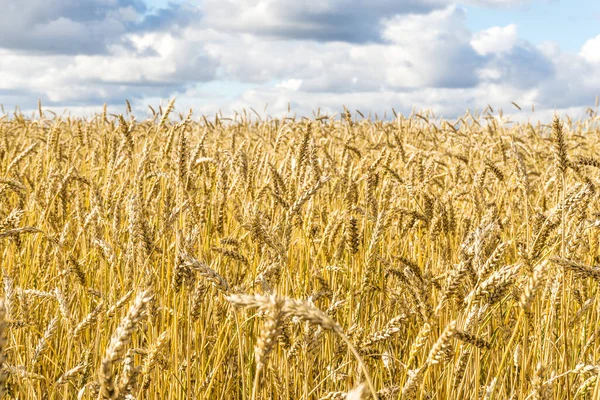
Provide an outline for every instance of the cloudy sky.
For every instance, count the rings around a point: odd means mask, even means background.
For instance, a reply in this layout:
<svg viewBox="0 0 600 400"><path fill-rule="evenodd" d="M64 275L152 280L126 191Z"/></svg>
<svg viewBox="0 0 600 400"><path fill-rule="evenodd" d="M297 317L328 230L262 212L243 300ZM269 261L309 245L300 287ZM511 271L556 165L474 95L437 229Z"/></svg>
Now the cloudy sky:
<svg viewBox="0 0 600 400"><path fill-rule="evenodd" d="M184 111L191 106L199 114L213 115L220 110L225 114L252 107L264 115L279 116L290 108L301 115L310 115L318 109L325 113L339 112L343 107L380 114L393 108L406 114L415 109L432 109L436 115L450 117L461 115L466 109L503 108L506 112L517 112L511 101L521 104L523 114L534 105L538 114L555 112L583 113L600 96L600 3L596 0L339 0L205 0L193 1L141 0L0 0L0 101L8 111L19 105L24 111L36 109L38 97L47 108L83 115L99 111L105 102L116 112L123 112L125 99L129 99L137 110L146 114L148 104L155 106L177 96L177 109Z"/></svg>

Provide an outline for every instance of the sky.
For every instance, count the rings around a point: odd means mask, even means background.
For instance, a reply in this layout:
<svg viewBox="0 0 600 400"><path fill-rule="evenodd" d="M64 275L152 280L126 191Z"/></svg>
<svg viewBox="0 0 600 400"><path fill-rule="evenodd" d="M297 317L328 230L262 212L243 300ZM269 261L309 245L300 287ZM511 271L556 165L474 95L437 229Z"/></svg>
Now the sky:
<svg viewBox="0 0 600 400"><path fill-rule="evenodd" d="M124 113L127 98L138 113L148 114L148 105L166 104L174 96L180 113L193 108L196 115L231 114L252 108L264 116L281 116L289 112L307 116L338 113L344 108L380 116L394 109L404 114L427 109L437 116L451 118L489 106L519 117L538 118L558 112L575 116L584 114L588 107L594 108L600 89L600 2L593 0L253 0L20 0L0 0L0 102L9 113L18 105L25 113L37 109L38 98L46 109L74 115L90 115L101 110L105 102L112 113ZM522 112L511 104L520 104Z"/></svg>

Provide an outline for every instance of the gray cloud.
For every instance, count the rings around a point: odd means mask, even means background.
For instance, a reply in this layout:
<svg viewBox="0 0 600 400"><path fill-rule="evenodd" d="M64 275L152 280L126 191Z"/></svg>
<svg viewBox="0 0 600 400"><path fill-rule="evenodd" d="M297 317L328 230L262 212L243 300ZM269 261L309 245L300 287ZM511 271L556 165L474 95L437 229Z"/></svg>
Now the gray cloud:
<svg viewBox="0 0 600 400"><path fill-rule="evenodd" d="M106 54L110 45L127 45L125 36L128 32L141 31L154 31L166 29L173 31L190 23L200 17L198 9L175 3L170 3L168 8L151 13L143 0L62 0L51 4L42 0L23 0L19 2L8 0L0 0L0 48L11 49L24 52L36 52L44 54Z"/></svg>
<svg viewBox="0 0 600 400"><path fill-rule="evenodd" d="M343 41L353 43L381 42L381 21L396 15L417 14L423 15L456 3L451 0L304 0L204 0L204 22L207 26L222 30L288 39L327 41ZM527 3L532 0L463 0L458 3L489 7L505 7Z"/></svg>
<svg viewBox="0 0 600 400"><path fill-rule="evenodd" d="M34 88L14 90L0 90L1 103L8 107L13 107L17 105L22 109L35 109L39 98L45 107L51 107L55 109L85 107L95 106L100 107L105 103L112 105L124 105L125 99L135 102L144 103L146 98L170 98L175 92L187 90L185 84L175 84L171 82L157 83L145 83L121 85L102 83L84 82L86 83L75 83L66 88L62 96L57 96L45 90L38 90Z"/></svg>
<svg viewBox="0 0 600 400"><path fill-rule="evenodd" d="M354 43L380 41L380 19L398 14L414 13L423 14L446 5L448 0L373 0L367 1L345 0L307 0L300 2L292 0L259 1L235 0L204 0L205 25L223 30L289 39L328 41L342 41Z"/></svg>
<svg viewBox="0 0 600 400"><path fill-rule="evenodd" d="M296 41L276 40L259 36L241 36L233 34L222 34L208 42L205 48L209 56L219 61L221 78L246 82L263 83L275 80L302 79L302 90L313 92L323 91L341 93L392 89L401 91L421 87L471 87L479 82L475 71L488 60L480 55L470 46L471 34L465 27L464 12L455 6L422 15L415 14L399 16L383 21L380 29L383 42L357 44L345 42L320 42L309 40Z"/></svg>
<svg viewBox="0 0 600 400"><path fill-rule="evenodd" d="M150 14L147 14L141 21L130 26L131 31L152 31L163 30L172 32L198 22L202 19L202 13L199 8L187 3L169 3L168 8L161 8Z"/></svg>
<svg viewBox="0 0 600 400"><path fill-rule="evenodd" d="M581 56L563 53L553 54L548 55L551 57L554 69L554 73L551 78L536 86L537 92L537 100L542 107L552 109L552 108L585 107L593 106L596 96L600 95L600 69L598 64L590 63Z"/></svg>
<svg viewBox="0 0 600 400"><path fill-rule="evenodd" d="M554 77L556 73L556 67L553 62L532 45L527 43L522 43L515 46L508 51L494 56L488 63L488 67L497 69L499 73L498 77L495 81L510 84L523 89L527 89L538 86Z"/></svg>
<svg viewBox="0 0 600 400"><path fill-rule="evenodd" d="M433 108L438 114L453 117L468 108L491 106L511 108L510 101L546 109L589 105L600 90L599 60L597 54L600 37L589 41L579 55L567 54L549 45L537 46L518 38L518 26L495 27L482 32L472 32L467 28L465 12L459 7L448 6L449 0L374 0L370 2L354 0L309 0L302 2L272 0L268 8L262 0L205 0L202 10L189 4L173 3L161 10L151 10L144 3L131 0L66 0L46 11L39 0L25 0L21 15L5 0L0 0L0 6L9 11L0 17L0 102L34 109L38 98L47 106L84 110L107 103L122 106L126 97L141 109L147 104L178 94L178 107L191 107L206 113L251 107L261 110L267 102L271 113L285 113L289 101L297 111L308 115L318 108L328 112L340 111L342 103L353 109L381 113L392 108L407 113L413 108ZM517 0L468 1L473 4L496 6L521 3ZM222 95L222 91L237 85L236 94Z"/></svg>
<svg viewBox="0 0 600 400"><path fill-rule="evenodd" d="M410 79L403 79L402 76L392 77L393 87L399 88L409 86L421 86L447 88L470 87L476 85L478 81L475 72L485 62L485 58L480 56L470 44L471 34L466 27L466 16L464 10L452 6L433 11L425 15L399 15L383 21L382 36L388 46L386 50L392 54L397 53L399 59L406 68L413 72L413 80L417 77L417 84L411 84Z"/></svg>

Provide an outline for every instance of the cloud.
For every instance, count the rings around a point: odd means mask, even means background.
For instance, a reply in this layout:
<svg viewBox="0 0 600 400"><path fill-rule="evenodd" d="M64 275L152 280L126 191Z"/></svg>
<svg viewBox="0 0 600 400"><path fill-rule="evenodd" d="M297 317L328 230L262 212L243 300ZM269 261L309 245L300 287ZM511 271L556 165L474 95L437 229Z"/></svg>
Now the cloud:
<svg viewBox="0 0 600 400"><path fill-rule="evenodd" d="M424 15L457 3L451 0L329 0L204 0L204 24L217 30L296 40L341 41L356 43L377 42L381 40L380 24L382 20L398 15ZM504 7L524 4L532 0L465 0L460 3L486 7Z"/></svg>
<svg viewBox="0 0 600 400"><path fill-rule="evenodd" d="M474 34L470 42L472 46L478 54L486 56L485 55L496 53L502 53L511 50L517 43L518 37L516 24L511 24L504 27L493 27Z"/></svg>
<svg viewBox="0 0 600 400"><path fill-rule="evenodd" d="M290 79L285 81L281 82L276 85L276 88L279 88L287 90L293 92L298 91L302 85L302 80L300 79Z"/></svg>
<svg viewBox="0 0 600 400"><path fill-rule="evenodd" d="M137 31L154 31L166 29L173 31L178 27L187 25L200 16L199 11L195 8L171 2L167 8L152 12L142 0L64 0L50 3L43 0L24 0L17 2L9 0L0 0L0 48L11 49L23 52L36 52L44 54L102 54L107 52L110 45L124 44L126 33Z"/></svg>
<svg viewBox="0 0 600 400"><path fill-rule="evenodd" d="M450 6L443 9L434 11L425 15L412 14L393 17L385 21L383 25L382 36L389 45L387 49L394 62L386 72L389 80L393 87L468 87L476 84L475 70L484 61L474 50L469 43L471 36L465 25L465 11L454 6Z"/></svg>
<svg viewBox="0 0 600 400"><path fill-rule="evenodd" d="M216 76L218 64L201 51L202 44L192 37L186 38L164 32L128 34L127 38L130 44L126 47L112 46L110 54L79 55L75 56L66 55L26 54L9 50L0 50L0 90L21 93L20 101L13 103L26 107L41 98L51 105L86 105L113 102L123 103L125 98L136 99L155 96L168 97L174 92L185 89L200 82L213 80ZM129 51L132 45L135 51Z"/></svg>
<svg viewBox="0 0 600 400"><path fill-rule="evenodd" d="M373 0L367 1L345 0L306 0L301 2L292 0L204 0L204 23L208 26L221 30L265 36L302 40L335 41L343 41L355 43L378 41L380 36L379 25L380 20L391 15L411 13L423 14L446 5L447 0Z"/></svg>
<svg viewBox="0 0 600 400"><path fill-rule="evenodd" d="M450 6L421 14L400 15L384 19L380 25L380 41L367 43L321 42L307 39L291 41L257 35L221 33L206 45L207 54L219 61L219 78L252 83L254 87L245 90L233 100L226 99L202 106L202 111L213 113L220 109L227 113L247 107L261 108L268 103L270 115L286 114L288 103L300 114L309 115L317 109L327 112L339 112L342 104L366 112L370 110L380 114L393 108L408 113L413 108L433 108L438 115L455 117L469 108L484 108L487 104L513 112L517 111L510 102L514 101L525 108L534 104L539 113L547 110L584 111L587 105L593 104L595 95L600 92L600 72L593 69L595 41L589 41L579 55L564 53L550 42L536 46L519 37L516 25L501 26L474 33L466 29L465 14L459 7ZM195 97L194 93L187 92L189 105L200 103L206 104L210 96ZM533 115L522 112L514 118L528 118Z"/></svg>
<svg viewBox="0 0 600 400"><path fill-rule="evenodd" d="M531 0L466 0L462 3L473 5L485 7L495 8L502 7L511 7L523 5L532 2Z"/></svg>
<svg viewBox="0 0 600 400"><path fill-rule="evenodd" d="M220 78L260 84L277 80L302 79L302 90L309 92L326 92L342 93L362 91L393 90L410 90L423 87L467 87L477 84L476 70L485 61L469 44L471 35L464 25L464 10L451 6L423 15L414 14L387 19L381 24L383 42L358 44L343 42L320 42L308 40L285 41L253 35L220 34L208 40L205 48L209 56L219 61ZM200 31L194 35L203 35Z"/></svg>
<svg viewBox="0 0 600 400"><path fill-rule="evenodd" d="M177 108L191 107L201 113L230 112L250 107L261 110L268 102L271 115L286 113L289 102L294 111L307 115L320 108L323 112L339 112L343 103L352 109L381 114L394 108L406 114L413 109L433 108L438 116L456 117L469 108L483 108L488 104L513 110L512 100L524 107L534 103L538 110L579 108L592 103L600 90L600 36L589 40L578 54L565 53L552 43L535 45L520 38L517 25L496 26L476 33L467 28L466 11L446 0L410 1L375 0L368 2L329 0L298 2L279 0L222 0L218 8L215 0L205 0L202 9L183 3L173 3L162 9L152 11L143 3L132 0L86 0L79 7L74 0L64 0L77 10L37 10L38 6L26 8L18 21L10 22L15 26L33 21L29 31L14 32L20 44L8 45L0 24L0 102L34 108L39 96L45 105L85 112L104 103L122 105L127 97L140 111L164 98L178 95ZM517 1L473 2L492 7L521 3Z"/></svg>
<svg viewBox="0 0 600 400"><path fill-rule="evenodd" d="M600 35L586 41L582 47L580 54L585 60L592 64L600 64Z"/></svg>
<svg viewBox="0 0 600 400"><path fill-rule="evenodd" d="M265 115L276 117L287 115L288 104L292 105L292 113L309 116L319 110L324 114L332 115L343 111L343 105L353 111L359 110L366 115L370 113L381 117L386 113L390 117L392 108L406 116L413 111L433 110L438 117L455 118L469 109L482 108L491 103L494 108L504 107L508 110L513 108L511 101L521 102L523 106L529 105L527 94L513 87L489 83L470 88L427 88L402 92L393 90L350 92L342 94L329 92L308 92L283 85L262 85L245 91L232 101L228 99L207 102L208 97L195 97L189 92L181 93L178 99L178 106L182 109L193 108L199 113L214 115L220 111L225 115L232 115L235 111L239 112L250 107L259 110L268 105Z"/></svg>
<svg viewBox="0 0 600 400"><path fill-rule="evenodd" d="M167 8L161 8L149 14L145 14L144 18L130 27L132 31L152 32L159 31L168 31L173 32L198 22L202 19L202 13L200 9L192 4L184 3L176 3L170 2Z"/></svg>

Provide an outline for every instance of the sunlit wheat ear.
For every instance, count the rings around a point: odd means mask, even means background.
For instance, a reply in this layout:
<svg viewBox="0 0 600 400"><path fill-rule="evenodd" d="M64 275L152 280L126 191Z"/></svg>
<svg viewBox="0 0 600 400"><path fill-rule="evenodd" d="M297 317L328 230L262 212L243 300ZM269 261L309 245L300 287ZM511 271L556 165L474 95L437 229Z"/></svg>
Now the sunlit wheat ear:
<svg viewBox="0 0 600 400"><path fill-rule="evenodd" d="M465 348L462 348L455 365L454 371L453 382L453 389L456 391L459 387L465 375L471 352Z"/></svg>
<svg viewBox="0 0 600 400"><path fill-rule="evenodd" d="M524 311L528 314L531 312L531 307L535 297L540 288L544 281L548 266L548 261L543 261L542 263L538 264L535 268L532 276L527 283L524 290L520 300L520 304Z"/></svg>
<svg viewBox="0 0 600 400"><path fill-rule="evenodd" d="M364 339L360 345L361 349L371 346L375 345L377 343L390 339L394 335L401 331L403 324L407 318L407 315L403 314L393 318L388 322L383 330L371 334L366 338Z"/></svg>
<svg viewBox="0 0 600 400"><path fill-rule="evenodd" d="M152 345L147 354L141 372L144 377L141 389L144 393L147 390L150 384L150 378L149 374L156 365L157 364L157 360L161 352L165 349L168 344L170 339L168 331L164 331L158 338L154 344Z"/></svg>
<svg viewBox="0 0 600 400"><path fill-rule="evenodd" d="M54 293L59 306L60 313L64 322L64 324L69 332L72 328L72 324L71 317L70 306L66 298L63 293L59 288L55 288Z"/></svg>
<svg viewBox="0 0 600 400"><path fill-rule="evenodd" d="M552 258L550 261L565 268L573 271L583 277L587 277L592 278L599 282L600 282L600 267L593 266L589 266L577 261L567 259L559 258Z"/></svg>
<svg viewBox="0 0 600 400"><path fill-rule="evenodd" d="M78 339L81 334L88 328L97 322L98 318L105 308L103 302L100 302L79 324L75 327L72 334L74 339Z"/></svg>
<svg viewBox="0 0 600 400"><path fill-rule="evenodd" d="M554 143L555 157L557 169L560 173L560 174L564 174L566 169L568 165L567 154L567 148L562 124L558 116L555 116L552 125L552 131Z"/></svg>
<svg viewBox="0 0 600 400"><path fill-rule="evenodd" d="M366 384L362 383L347 392L331 392L318 400L337 400L341 399L346 400L365 400L369 398L368 391Z"/></svg>
<svg viewBox="0 0 600 400"><path fill-rule="evenodd" d="M40 143L36 142L27 147L27 148L17 155L14 158L10 163L7 168L7 172L11 171L13 169L17 169L22 160L23 160L31 154L36 148L39 144Z"/></svg>
<svg viewBox="0 0 600 400"><path fill-rule="evenodd" d="M130 398L135 391L137 391L138 381L138 376L141 372L141 367L138 366L134 366L134 356L140 351L132 349L129 349L126 353L123 359L121 373L118 378L118 382L116 391L119 393L118 398Z"/></svg>
<svg viewBox="0 0 600 400"><path fill-rule="evenodd" d="M456 321L451 321L446 327L436 342L435 342L430 351L426 363L428 365L434 365L440 363L445 350L450 344L451 339L456 335Z"/></svg>
<svg viewBox="0 0 600 400"><path fill-rule="evenodd" d="M407 375L408 377L402 389L402 399L413 399L417 398L419 389L420 389L423 380L425 367L421 367L416 369L408 370Z"/></svg>
<svg viewBox="0 0 600 400"><path fill-rule="evenodd" d="M54 337L58 328L58 324L60 317L56 316L49 322L47 327L42 336L39 340L37 345L35 348L32 359L32 364L35 365L39 362L41 357L49 350L50 342Z"/></svg>
<svg viewBox="0 0 600 400"><path fill-rule="evenodd" d="M42 375L36 373L28 371L24 366L20 365L16 366L5 364L4 372L9 376L16 377L14 378L35 381L44 381L47 379Z"/></svg>
<svg viewBox="0 0 600 400"><path fill-rule="evenodd" d="M4 293L5 296L2 302L2 309L4 320L8 320L13 318L13 308L15 297L14 284L14 280L5 275L3 279Z"/></svg>
<svg viewBox="0 0 600 400"><path fill-rule="evenodd" d="M107 317L111 317L115 315L118 311L122 309L126 303L130 300L134 293L135 293L134 290L130 290L123 296L113 305L107 310L106 315Z"/></svg>
<svg viewBox="0 0 600 400"><path fill-rule="evenodd" d="M186 135L183 129L180 134L179 142L177 152L178 183L178 185L183 188L184 187L187 174L188 160L189 155L188 148L188 143Z"/></svg>
<svg viewBox="0 0 600 400"><path fill-rule="evenodd" d="M430 324L426 322L422 325L420 330L415 339L410 349L408 365L411 366L412 363L416 358L421 349L425 346L432 328Z"/></svg>
<svg viewBox="0 0 600 400"><path fill-rule="evenodd" d="M60 377L56 382L57 385L63 385L75 380L75 379L79 374L85 370L85 364L79 364L67 371L62 375Z"/></svg>
<svg viewBox="0 0 600 400"><path fill-rule="evenodd" d="M282 311L285 315L292 316L320 327L326 330L330 330L339 335L344 341L356 358L362 369L373 397L377 399L376 391L373 384L369 373L361 357L356 349L348 339L344 333L343 329L335 321L320 310L313 306L294 299L284 298L283 303ZM237 294L233 294L225 297L227 301L235 305L262 309L266 309L270 303L268 296Z"/></svg>
<svg viewBox="0 0 600 400"><path fill-rule="evenodd" d="M119 394L115 391L113 369L114 364L123 356L126 347L131 340L131 335L138 323L142 320L144 311L147 305L152 299L154 295L151 288L139 293L128 312L112 335L105 352L98 375L100 386L99 398L106 399L113 399Z"/></svg>
<svg viewBox="0 0 600 400"><path fill-rule="evenodd" d="M483 398L484 400L488 400L490 399L492 395L496 384L498 379L497 377L494 377L491 382L485 389L485 393Z"/></svg>
<svg viewBox="0 0 600 400"><path fill-rule="evenodd" d="M216 288L220 291L226 294L230 292L231 288L229 284L224 277L219 274L204 263L184 253L180 253L180 258L184 264L193 270L196 271L204 278L208 281Z"/></svg>
<svg viewBox="0 0 600 400"><path fill-rule="evenodd" d="M282 326L284 314L283 309L284 301L273 295L269 297L270 307L269 307L266 320L256 345L255 350L255 357L257 366L257 370L262 370L268 362L270 355L274 348L277 339L280 334Z"/></svg>
<svg viewBox="0 0 600 400"><path fill-rule="evenodd" d="M591 376L582 383L578 388L575 394L575 398L585 398L585 396L589 394L593 389L597 381L597 376Z"/></svg>
<svg viewBox="0 0 600 400"><path fill-rule="evenodd" d="M226 257L239 262L247 266L249 263L248 259L245 256L238 252L234 250L224 248L216 247L212 247L211 250L221 254Z"/></svg>
<svg viewBox="0 0 600 400"><path fill-rule="evenodd" d="M283 319L285 315L283 310L284 300L278 298L274 295L270 295L268 299L267 317L256 344L254 353L256 364L256 369L254 381L252 398L256 398L259 388L261 374L268 362L271 353L275 347L283 325Z"/></svg>
<svg viewBox="0 0 600 400"><path fill-rule="evenodd" d="M171 99L165 111L164 112L158 125L158 129L162 128L168 120L170 114L174 108L174 106L176 98L172 98L174 99Z"/></svg>
<svg viewBox="0 0 600 400"><path fill-rule="evenodd" d="M436 315L441 311L445 304L447 300L456 297L461 297L459 290L462 283L468 276L468 271L469 267L466 262L463 261L450 270L448 273L447 281L441 298L435 310Z"/></svg>
<svg viewBox="0 0 600 400"><path fill-rule="evenodd" d="M39 229L34 227L21 227L23 228L18 228L10 229L0 232L0 239L10 237L16 237L20 235L35 233L41 233L43 232Z"/></svg>
<svg viewBox="0 0 600 400"><path fill-rule="evenodd" d="M506 294L516 275L522 266L520 263L503 267L493 273L487 278L476 286L465 299L465 304L469 304L475 301L479 301L483 299L487 300L488 304L494 304L502 298Z"/></svg>
<svg viewBox="0 0 600 400"><path fill-rule="evenodd" d="M469 344L480 349L491 349L491 343L486 340L471 333L465 331L457 330L454 334L455 338L461 341Z"/></svg>

